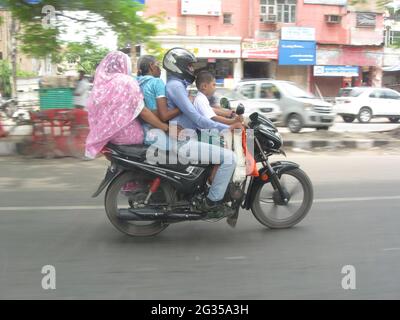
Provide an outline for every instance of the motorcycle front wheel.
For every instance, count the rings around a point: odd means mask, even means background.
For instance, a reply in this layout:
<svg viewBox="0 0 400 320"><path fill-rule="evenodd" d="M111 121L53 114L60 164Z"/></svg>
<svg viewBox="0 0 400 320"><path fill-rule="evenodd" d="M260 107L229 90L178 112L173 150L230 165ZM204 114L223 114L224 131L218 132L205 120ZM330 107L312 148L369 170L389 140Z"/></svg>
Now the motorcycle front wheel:
<svg viewBox="0 0 400 320"><path fill-rule="evenodd" d="M131 172L126 172L115 179L109 187L106 194L105 201L105 207L107 215L110 221L120 232L133 237L146 237L156 235L168 227L169 224L159 221L148 221L144 222L136 221L125 221L120 219L118 213L120 209L130 209L134 203L143 203L148 193L150 180L146 181L143 177L138 178L138 176ZM174 203L175 199L173 189L167 184L162 183L160 186L158 191L152 195L149 201L155 203Z"/></svg>
<svg viewBox="0 0 400 320"><path fill-rule="evenodd" d="M290 228L296 225L303 220L311 208L313 201L313 186L308 176L300 169L296 169L286 172L281 175L280 182L282 186L287 192L289 196L289 200L288 204L284 205L277 204L276 198L277 196L277 191L275 191L270 183L263 184L258 187L252 207L252 211L257 220L263 225L272 229L281 229Z"/></svg>

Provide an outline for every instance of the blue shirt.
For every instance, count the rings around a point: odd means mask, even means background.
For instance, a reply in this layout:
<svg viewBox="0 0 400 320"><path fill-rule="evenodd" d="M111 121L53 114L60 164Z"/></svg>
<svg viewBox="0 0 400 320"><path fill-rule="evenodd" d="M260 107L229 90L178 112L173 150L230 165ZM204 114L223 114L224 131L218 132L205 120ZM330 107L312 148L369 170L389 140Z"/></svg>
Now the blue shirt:
<svg viewBox="0 0 400 320"><path fill-rule="evenodd" d="M139 84L144 97L145 106L152 111L157 111L157 99L159 98L166 97L166 88L164 83L162 79L154 77L150 75L140 76L136 78ZM155 137L148 132L154 127L147 123L143 123L144 136L145 136L144 140L144 144L151 145L155 141Z"/></svg>
<svg viewBox="0 0 400 320"><path fill-rule="evenodd" d="M150 75L142 76L137 77L137 81L138 81L142 92L144 96L145 105L149 109L153 111L157 111L157 99L159 98L166 97L166 90L165 85L162 79L154 77Z"/></svg>
<svg viewBox="0 0 400 320"><path fill-rule="evenodd" d="M179 108L182 113L178 116L170 121L175 122L180 126L184 128L195 129L217 129L221 131L230 127L226 125L221 123L216 122L205 117L198 112L193 105L188 96L187 87L188 83L183 80L179 79L175 77L170 77L167 82L166 89L166 93L168 106L171 110L176 107Z"/></svg>

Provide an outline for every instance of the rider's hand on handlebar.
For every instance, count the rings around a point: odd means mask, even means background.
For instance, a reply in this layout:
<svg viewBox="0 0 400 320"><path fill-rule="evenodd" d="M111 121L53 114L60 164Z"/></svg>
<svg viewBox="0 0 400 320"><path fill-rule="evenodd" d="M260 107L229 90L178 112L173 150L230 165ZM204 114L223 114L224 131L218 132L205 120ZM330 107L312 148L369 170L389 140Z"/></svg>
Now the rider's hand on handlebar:
<svg viewBox="0 0 400 320"><path fill-rule="evenodd" d="M234 124L230 125L230 130L240 129L244 129L243 125L239 122L235 122Z"/></svg>
<svg viewBox="0 0 400 320"><path fill-rule="evenodd" d="M243 115L237 115L235 118L236 122L243 123L244 121Z"/></svg>

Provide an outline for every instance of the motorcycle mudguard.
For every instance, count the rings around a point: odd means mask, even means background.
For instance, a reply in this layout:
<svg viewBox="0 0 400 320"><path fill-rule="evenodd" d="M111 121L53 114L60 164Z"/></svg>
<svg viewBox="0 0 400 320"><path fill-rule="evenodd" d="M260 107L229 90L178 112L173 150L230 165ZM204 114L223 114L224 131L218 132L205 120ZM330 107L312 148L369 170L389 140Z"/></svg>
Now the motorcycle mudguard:
<svg viewBox="0 0 400 320"><path fill-rule="evenodd" d="M244 206L248 211L250 209L255 197L256 191L259 186L268 183L270 183L270 179L266 180L262 180L262 176L263 177L267 170L266 168L261 168L259 171L259 177L253 178L252 183L249 187L246 198ZM280 178L283 173L296 169L300 168L300 166L294 162L284 161L277 162L271 163L271 167L272 167L276 175Z"/></svg>
<svg viewBox="0 0 400 320"><path fill-rule="evenodd" d="M119 171L114 168L109 167L103 180L100 184L97 190L92 196L92 198L95 198L100 195L103 190L117 177L123 172L121 171Z"/></svg>
<svg viewBox="0 0 400 320"><path fill-rule="evenodd" d="M301 167L297 164L293 162L285 161L281 161L279 162L271 163L271 165L275 172L278 176L280 178L283 173L296 169L300 168Z"/></svg>

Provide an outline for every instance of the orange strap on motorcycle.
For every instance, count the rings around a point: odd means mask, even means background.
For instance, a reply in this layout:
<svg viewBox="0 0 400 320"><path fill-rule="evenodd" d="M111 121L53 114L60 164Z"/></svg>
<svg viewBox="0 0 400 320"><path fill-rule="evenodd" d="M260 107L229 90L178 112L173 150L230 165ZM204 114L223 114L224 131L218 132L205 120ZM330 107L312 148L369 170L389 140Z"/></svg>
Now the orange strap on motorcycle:
<svg viewBox="0 0 400 320"><path fill-rule="evenodd" d="M256 160L255 162L254 158L250 152L248 152L247 147L247 140L246 131L244 128L242 131L242 146L245 154L246 162L246 172L247 176L259 177L259 173L257 167Z"/></svg>

